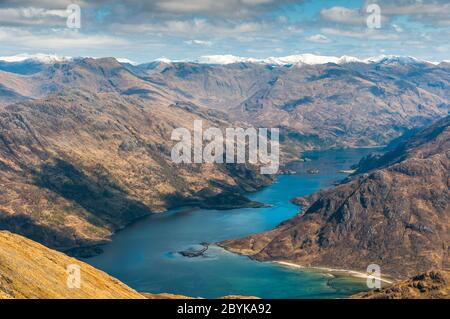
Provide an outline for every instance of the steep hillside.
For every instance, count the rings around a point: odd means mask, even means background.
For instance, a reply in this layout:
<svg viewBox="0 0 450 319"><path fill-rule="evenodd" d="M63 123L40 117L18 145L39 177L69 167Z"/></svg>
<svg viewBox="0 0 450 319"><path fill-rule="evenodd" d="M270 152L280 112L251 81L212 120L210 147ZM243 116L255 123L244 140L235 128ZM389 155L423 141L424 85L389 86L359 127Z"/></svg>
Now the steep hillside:
<svg viewBox="0 0 450 319"><path fill-rule="evenodd" d="M356 176L348 182L332 189L322 191L296 201L306 206L299 214L270 231L235 240L224 241L221 245L232 251L260 260L288 261L302 265L349 269L365 271L367 266L374 263L380 265L382 273L397 277L409 276L435 268L448 268L450 264L449 257L450 227L450 117L446 117L411 138L383 157L371 167L370 171Z"/></svg>
<svg viewBox="0 0 450 319"><path fill-rule="evenodd" d="M205 125L223 127L226 122L209 114L193 113L178 107L162 105L132 97L124 97L114 92L96 93L77 90L70 90L30 102L13 104L5 107L0 113L0 228L21 234L52 247L64 250L76 247L102 243L115 231L150 213L163 211L170 207L182 205L198 205L203 207L226 208L258 205L243 196L244 191L253 191L271 182L271 177L259 175L259 170L243 165L204 165L194 164L176 165L171 158L171 149L174 143L170 138L172 130L179 127L192 128L194 119L203 119Z"/></svg>
<svg viewBox="0 0 450 319"><path fill-rule="evenodd" d="M450 299L450 269L443 269L441 270L432 270L415 276L411 278L394 284L386 288L373 290L372 291L360 293L352 296L351 298L360 299Z"/></svg>
<svg viewBox="0 0 450 319"><path fill-rule="evenodd" d="M141 299L145 297L109 275L87 264L50 249L23 237L4 231L0 231L0 299L7 298L37 298L41 299L80 298L93 298L97 299L116 298L122 299L137 298ZM80 269L80 275L81 283L80 288L68 288L68 265L78 265Z"/></svg>

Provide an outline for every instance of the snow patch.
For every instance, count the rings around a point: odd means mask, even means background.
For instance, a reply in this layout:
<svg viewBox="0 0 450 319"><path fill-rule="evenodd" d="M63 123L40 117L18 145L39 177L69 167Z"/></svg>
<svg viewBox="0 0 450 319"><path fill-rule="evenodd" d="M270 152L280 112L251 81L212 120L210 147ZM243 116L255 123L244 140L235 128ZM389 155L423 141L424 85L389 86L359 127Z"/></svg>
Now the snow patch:
<svg viewBox="0 0 450 319"><path fill-rule="evenodd" d="M31 54L23 53L25 54L20 54L12 56L6 56L0 57L0 61L6 62L13 63L23 62L29 60L47 64L61 62L69 61L73 59L70 57L65 56L61 56L54 54Z"/></svg>

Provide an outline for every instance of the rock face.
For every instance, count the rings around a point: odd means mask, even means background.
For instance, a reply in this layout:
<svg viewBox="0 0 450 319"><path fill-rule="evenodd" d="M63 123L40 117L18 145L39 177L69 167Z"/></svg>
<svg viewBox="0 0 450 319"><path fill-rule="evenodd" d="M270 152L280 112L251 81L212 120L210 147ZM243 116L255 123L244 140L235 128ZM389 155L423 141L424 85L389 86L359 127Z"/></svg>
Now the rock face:
<svg viewBox="0 0 450 319"><path fill-rule="evenodd" d="M109 275L87 264L56 251L47 248L26 238L4 231L0 231L0 299L7 298L24 299L22 298L57 299L66 298L73 299L84 298L106 299L111 298L120 299L137 298L141 299L145 297ZM67 288L68 274L67 268L70 264L80 266L81 283L80 288Z"/></svg>
<svg viewBox="0 0 450 319"><path fill-rule="evenodd" d="M232 251L246 255L259 260L283 260L307 266L316 266L357 270L365 272L369 264L380 264L382 274L402 278L426 271L432 268L448 268L450 264L449 255L450 227L450 117L446 117L418 133L392 151L379 158L369 171L361 172L349 181L332 189L321 191L301 200L305 206L301 213L281 224L273 230L239 239L222 242L221 245Z"/></svg>
<svg viewBox="0 0 450 319"><path fill-rule="evenodd" d="M450 299L450 269L443 269L441 270L432 270L418 275L406 280L396 283L389 287L382 289L377 289L372 291L360 293L352 296L351 298L360 299Z"/></svg>

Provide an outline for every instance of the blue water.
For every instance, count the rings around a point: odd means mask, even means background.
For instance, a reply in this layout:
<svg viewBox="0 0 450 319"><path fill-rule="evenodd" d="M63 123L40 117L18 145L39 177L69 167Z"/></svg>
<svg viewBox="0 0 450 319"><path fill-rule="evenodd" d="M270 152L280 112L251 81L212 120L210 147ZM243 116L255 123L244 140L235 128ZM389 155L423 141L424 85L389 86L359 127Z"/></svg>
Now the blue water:
<svg viewBox="0 0 450 319"><path fill-rule="evenodd" d="M223 211L188 208L173 210L166 213L151 216L114 235L112 242L104 246L104 254L85 260L90 264L105 271L139 291L157 293L163 292L211 298L227 295L250 295L265 298L340 298L366 289L364 280L333 275L307 270L295 269L270 263L262 263L226 251L216 246L211 246L203 257L188 258L182 256L176 252L197 246L200 242L217 242L271 229L298 212L299 208L290 202L291 198L309 194L321 188L328 187L335 181L344 178L346 174L338 173L338 169L347 169L370 151L366 149L317 152L305 154L312 161L291 166L299 174L280 176L274 184L256 193L250 195L251 199L273 205L268 208L248 208ZM319 175L310 175L305 172L310 168L319 168Z"/></svg>

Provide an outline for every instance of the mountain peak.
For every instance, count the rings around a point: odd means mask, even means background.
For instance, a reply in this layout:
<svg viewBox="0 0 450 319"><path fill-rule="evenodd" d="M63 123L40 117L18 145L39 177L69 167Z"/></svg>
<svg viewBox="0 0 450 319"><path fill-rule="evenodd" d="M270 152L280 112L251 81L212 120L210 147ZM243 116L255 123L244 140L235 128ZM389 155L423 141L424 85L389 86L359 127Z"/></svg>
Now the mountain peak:
<svg viewBox="0 0 450 319"><path fill-rule="evenodd" d="M221 64L244 63L256 63L278 65L305 64L311 65L318 64L334 63L338 63L340 58L329 56L322 56L311 54L301 54L297 55L293 55L281 57L270 57L263 59L252 58L246 57L242 57L231 55L214 55L202 56L193 62L205 64ZM349 57L352 59L356 59L357 58Z"/></svg>
<svg viewBox="0 0 450 319"><path fill-rule="evenodd" d="M380 63L387 64L392 63L407 64L411 64L425 62L427 61L420 60L414 57L409 56L391 55L379 55L381 56L371 57L370 58L363 60L367 63Z"/></svg>

